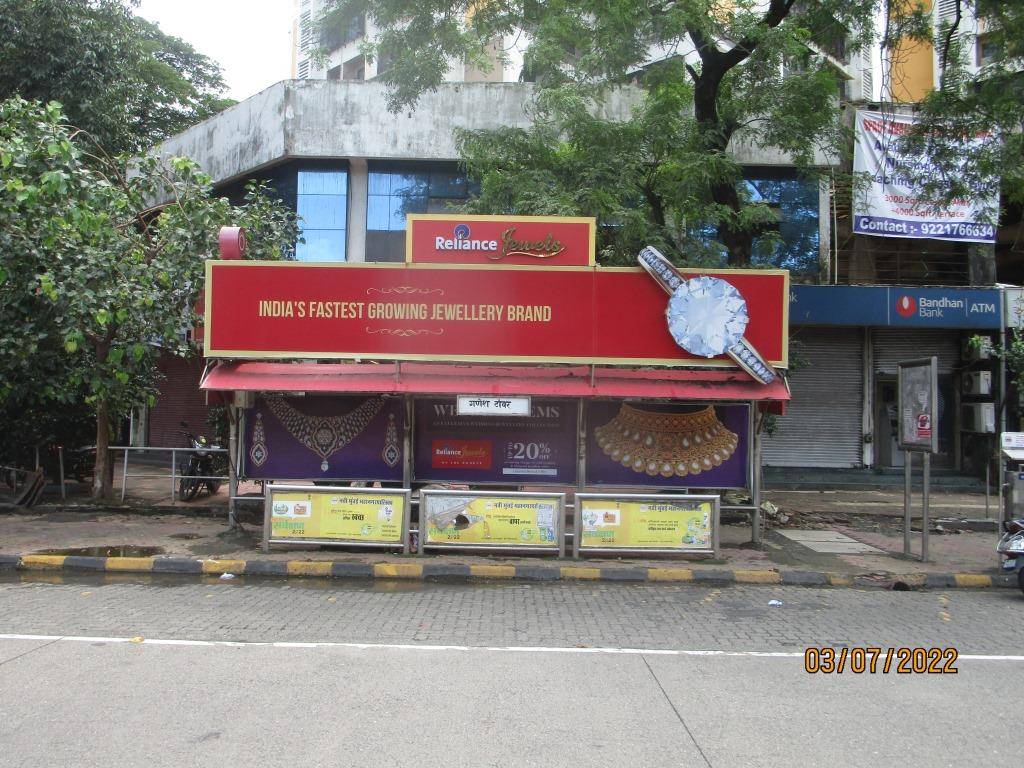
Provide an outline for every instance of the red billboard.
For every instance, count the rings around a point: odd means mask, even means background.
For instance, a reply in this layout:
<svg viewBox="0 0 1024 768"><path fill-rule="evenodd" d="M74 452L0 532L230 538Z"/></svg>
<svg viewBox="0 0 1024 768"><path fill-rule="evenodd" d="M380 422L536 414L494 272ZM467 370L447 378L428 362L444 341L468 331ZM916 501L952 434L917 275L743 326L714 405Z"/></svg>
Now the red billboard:
<svg viewBox="0 0 1024 768"><path fill-rule="evenodd" d="M593 266L595 262L595 234L596 222L595 218L478 216L411 214L407 216L406 263L494 265L503 264L539 266Z"/></svg>
<svg viewBox="0 0 1024 768"><path fill-rule="evenodd" d="M710 359L694 356L676 344L669 332L665 312L669 296L640 268L597 268L368 264L232 261L207 261L205 351L207 357L247 359L293 358L578 363L677 366L735 366L725 355ZM681 270L682 276L711 275L731 283L745 299L749 320L744 338L772 365L788 366L788 272L779 270Z"/></svg>

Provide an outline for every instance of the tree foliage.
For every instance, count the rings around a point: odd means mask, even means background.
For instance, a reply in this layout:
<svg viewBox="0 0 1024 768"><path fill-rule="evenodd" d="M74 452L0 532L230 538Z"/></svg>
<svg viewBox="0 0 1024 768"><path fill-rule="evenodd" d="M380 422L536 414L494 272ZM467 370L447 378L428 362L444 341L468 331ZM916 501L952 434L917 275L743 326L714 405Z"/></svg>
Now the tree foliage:
<svg viewBox="0 0 1024 768"><path fill-rule="evenodd" d="M186 355L191 347L187 332L197 324L195 306L203 281L204 260L217 254L217 231L221 225L244 225L252 236L249 257L271 259L287 256L298 235L294 215L270 200L259 186L250 187L245 204L236 206L212 194L211 180L189 159L175 158L167 165L153 156L134 161L107 155L82 132L67 126L59 104L43 106L16 98L0 103L0 407L32 413L83 401L97 414L97 484L106 483L106 449L111 419L152 400L157 377L155 362L162 351ZM106 494L110 487L97 485L98 494Z"/></svg>
<svg viewBox="0 0 1024 768"><path fill-rule="evenodd" d="M157 26L133 15L130 7L120 0L0 0L0 100L19 95L28 100L61 101L70 122L93 136L108 152L139 152L224 108L231 102L223 98L224 83L218 65L180 39L162 33Z"/></svg>
<svg viewBox="0 0 1024 768"><path fill-rule="evenodd" d="M399 110L442 81L453 59L486 66L494 39L526 40L524 76L537 84L533 127L463 134L460 141L467 167L482 179L482 194L473 206L479 211L598 215L605 261L627 258L641 241L659 244L683 262L725 261L736 266L750 264L757 240L772 236L777 221L768 207L753 200L735 152L744 145L783 153L809 174L823 155L839 153L847 143L839 125L839 74L826 52L849 55L871 40L875 0L796 2L789 0L719 2L715 0L560 0L522 3L515 0L337 0L329 23L344 23L362 13L379 34L364 46L368 56L388 55L389 67L377 78L391 86L391 107ZM631 118L617 123L600 117L612 88L640 86Z"/></svg>
<svg viewBox="0 0 1024 768"><path fill-rule="evenodd" d="M920 104L916 129L905 141L909 151L927 158L929 163L909 170L920 186L922 199L939 209L951 201L989 196L1001 178L1001 188L1006 200L1024 204L1024 1L1005 2L994 0L955 0L951 16L936 29L931 23L931 9L914 4L887 0L892 21L888 35L881 40L884 57L898 56L899 35L926 45L935 45L940 86L928 94ZM972 32L975 28L983 31L979 40Z"/></svg>

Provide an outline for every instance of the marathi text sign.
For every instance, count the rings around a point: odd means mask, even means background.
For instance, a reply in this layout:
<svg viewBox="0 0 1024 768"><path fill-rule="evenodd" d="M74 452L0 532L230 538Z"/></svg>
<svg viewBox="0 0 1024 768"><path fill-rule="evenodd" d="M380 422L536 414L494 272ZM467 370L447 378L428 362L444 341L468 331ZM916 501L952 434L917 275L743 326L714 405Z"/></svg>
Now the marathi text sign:
<svg viewBox="0 0 1024 768"><path fill-rule="evenodd" d="M435 214L409 214L407 218L407 262L445 264L518 264L538 266L592 266L595 262L595 242L596 220L592 218L479 216L459 216Z"/></svg>
<svg viewBox="0 0 1024 768"><path fill-rule="evenodd" d="M853 171L870 175L870 182L866 191L854 195L854 233L886 237L918 238L991 243L995 241L995 225L984 220L995 222L998 212L998 182L994 180L991 194L983 198L953 201L940 211L921 198L911 173L914 169L927 168L928 158L909 155L902 151L901 140L913 128L915 117L858 110Z"/></svg>
<svg viewBox="0 0 1024 768"><path fill-rule="evenodd" d="M533 398L530 415L526 417L459 416L453 399L434 399L417 399L414 406L415 439L414 460L414 477L419 481L512 484L517 483L572 484L576 482L576 433L577 409L574 401Z"/></svg>
<svg viewBox="0 0 1024 768"><path fill-rule="evenodd" d="M646 551L714 553L717 549L717 535L719 498L715 496L630 495L576 494L577 526L574 548L577 555L580 551Z"/></svg>
<svg viewBox="0 0 1024 768"><path fill-rule="evenodd" d="M374 489L357 489L337 487L319 487L267 485L265 531L265 543L296 541L382 545L407 547L409 500L408 491L390 491Z"/></svg>
<svg viewBox="0 0 1024 768"><path fill-rule="evenodd" d="M425 490L421 492L420 516L423 547L453 547L549 550L561 552L563 547L564 494L499 493Z"/></svg>
<svg viewBox="0 0 1024 768"><path fill-rule="evenodd" d="M308 358L633 364L676 366L736 366L727 356L709 359L689 354L675 343L666 327L666 295L640 268L502 268L413 265L312 264L292 262L207 261L205 356L242 359ZM750 318L745 337L773 366L788 366L788 272L776 270L725 270L705 273L727 280L744 296Z"/></svg>

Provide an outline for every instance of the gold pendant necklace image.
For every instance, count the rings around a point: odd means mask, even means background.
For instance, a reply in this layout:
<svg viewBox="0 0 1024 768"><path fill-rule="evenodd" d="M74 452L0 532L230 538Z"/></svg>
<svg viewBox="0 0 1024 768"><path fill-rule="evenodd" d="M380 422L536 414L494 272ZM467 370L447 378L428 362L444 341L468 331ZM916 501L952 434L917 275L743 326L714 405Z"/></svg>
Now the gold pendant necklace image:
<svg viewBox="0 0 1024 768"><path fill-rule="evenodd" d="M281 398L267 398L265 401L268 408L292 437L302 445L313 452L322 459L321 470L325 472L329 469L328 458L348 445L363 432L384 406L384 398L369 398L347 414L332 416L316 416L304 414Z"/></svg>
<svg viewBox="0 0 1024 768"><path fill-rule="evenodd" d="M739 437L718 420L713 406L686 413L667 413L643 410L624 403L618 413L610 422L593 430L597 443L607 456L635 472L651 476L674 477L694 476L719 466L732 456L738 445Z"/></svg>

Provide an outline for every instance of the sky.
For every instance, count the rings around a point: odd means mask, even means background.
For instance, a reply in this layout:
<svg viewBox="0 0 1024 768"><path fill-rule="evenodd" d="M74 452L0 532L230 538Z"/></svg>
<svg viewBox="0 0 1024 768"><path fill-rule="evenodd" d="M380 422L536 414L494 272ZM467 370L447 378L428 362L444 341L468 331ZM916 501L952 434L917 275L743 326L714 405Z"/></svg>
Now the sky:
<svg viewBox="0 0 1024 768"><path fill-rule="evenodd" d="M294 9L292 0L141 0L134 13L158 24L165 33L184 39L196 49L219 63L228 87L227 95L237 100L242 100L281 80L290 77L291 55L291 32Z"/></svg>

